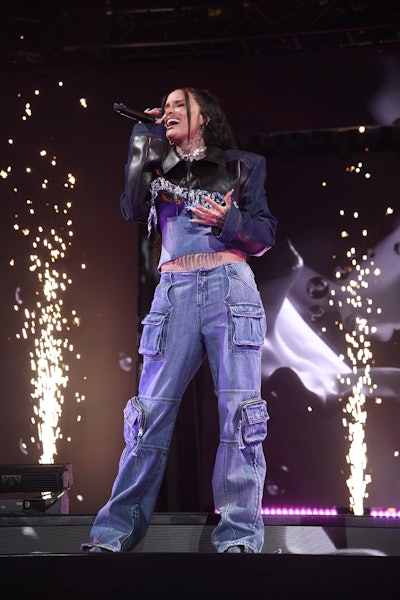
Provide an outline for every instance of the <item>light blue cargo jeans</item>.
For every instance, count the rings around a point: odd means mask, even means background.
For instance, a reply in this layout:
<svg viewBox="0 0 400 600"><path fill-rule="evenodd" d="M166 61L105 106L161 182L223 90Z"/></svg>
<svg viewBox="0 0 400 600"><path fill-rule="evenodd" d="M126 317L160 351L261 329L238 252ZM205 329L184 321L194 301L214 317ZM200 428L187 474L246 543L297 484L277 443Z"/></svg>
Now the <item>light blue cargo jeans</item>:
<svg viewBox="0 0 400 600"><path fill-rule="evenodd" d="M233 545L242 545L245 552L260 553L264 542L264 526L261 511L266 465L262 442L266 437L268 416L266 402L261 397L261 355L266 329L265 313L251 268L244 262L233 262L209 269L178 272L163 272L156 288L150 311L143 321L143 330L139 350L143 357L143 366L137 396L129 400L124 411L124 435L126 445L121 455L118 473L114 482L110 499L98 512L93 524L89 543L81 545L85 551L96 545L115 552L132 550L146 534L164 475L171 436L183 394L207 355L218 401L220 436L213 473L212 483L215 507L220 516L211 538L217 552L223 552Z"/></svg>

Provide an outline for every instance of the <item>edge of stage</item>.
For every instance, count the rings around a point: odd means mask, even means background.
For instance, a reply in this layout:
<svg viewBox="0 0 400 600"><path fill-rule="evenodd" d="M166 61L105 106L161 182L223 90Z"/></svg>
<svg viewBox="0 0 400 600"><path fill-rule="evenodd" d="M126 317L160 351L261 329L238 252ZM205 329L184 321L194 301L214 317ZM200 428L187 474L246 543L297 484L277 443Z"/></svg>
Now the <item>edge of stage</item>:
<svg viewBox="0 0 400 600"><path fill-rule="evenodd" d="M281 598L293 598L306 593L308 598L339 594L344 598L358 597L362 594L371 594L372 589L381 589L397 585L400 550L400 519L345 515L323 516L292 515L264 516L265 540L263 552L259 554L217 554L211 543L211 533L219 517L215 514L199 513L155 513L145 539L130 553L89 554L80 551L80 544L87 541L94 515L0 515L0 561L4 580L8 582L13 598L25 598L29 594L39 594L42 599L57 597L61 600L94 597L98 600L125 600L130 593L143 593L147 600L167 594L175 598L221 598L243 594L256 594L262 599L276 593Z"/></svg>

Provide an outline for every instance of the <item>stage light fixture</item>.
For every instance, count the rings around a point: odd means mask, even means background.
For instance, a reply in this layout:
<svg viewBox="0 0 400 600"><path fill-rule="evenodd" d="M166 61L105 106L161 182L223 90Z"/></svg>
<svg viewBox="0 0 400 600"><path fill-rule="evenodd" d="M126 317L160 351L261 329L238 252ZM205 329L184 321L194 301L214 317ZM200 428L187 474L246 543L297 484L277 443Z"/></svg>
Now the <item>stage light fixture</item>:
<svg viewBox="0 0 400 600"><path fill-rule="evenodd" d="M69 502L68 493L73 481L71 464L40 464L38 465L0 465L0 514L24 515L35 513L69 514Z"/></svg>
<svg viewBox="0 0 400 600"><path fill-rule="evenodd" d="M43 464L41 465L0 465L0 493L12 494L17 493L25 493L38 492L42 493L51 492L61 492L70 488L72 483L72 464Z"/></svg>

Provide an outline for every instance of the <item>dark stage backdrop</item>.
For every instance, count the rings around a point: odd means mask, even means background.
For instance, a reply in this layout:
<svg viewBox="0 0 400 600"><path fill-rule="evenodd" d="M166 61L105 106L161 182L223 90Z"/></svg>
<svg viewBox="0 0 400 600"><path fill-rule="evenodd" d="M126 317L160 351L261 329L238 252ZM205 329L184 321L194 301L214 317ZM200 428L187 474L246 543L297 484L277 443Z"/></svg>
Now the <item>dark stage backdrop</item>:
<svg viewBox="0 0 400 600"><path fill-rule="evenodd" d="M351 493L347 484L352 466L365 463L361 474L353 471L359 489L365 487L365 507L396 507L399 494L398 470L399 326L399 153L393 139L398 140L399 57L354 54L318 56L208 63L204 61L191 66L164 64L156 75L143 68L67 69L43 73L3 74L0 89L1 333L0 462L4 464L72 463L74 480L69 495L71 513L94 513L107 499L122 448L122 410L136 389L140 319L148 308L155 281L151 246L142 228L123 221L118 208L131 123L111 110L115 100L141 109L158 104L161 95L173 87L188 83L211 89L220 97L242 146L266 154L268 169L267 191L270 205L280 222L277 246L263 257L251 259L266 308L269 326L263 354L263 391L271 416L265 448L269 468L264 500L266 506L316 505L349 507ZM206 363L185 395L171 447L171 455L156 510L181 511L213 510L210 480L218 435L216 401ZM367 125L365 137L356 128Z"/></svg>

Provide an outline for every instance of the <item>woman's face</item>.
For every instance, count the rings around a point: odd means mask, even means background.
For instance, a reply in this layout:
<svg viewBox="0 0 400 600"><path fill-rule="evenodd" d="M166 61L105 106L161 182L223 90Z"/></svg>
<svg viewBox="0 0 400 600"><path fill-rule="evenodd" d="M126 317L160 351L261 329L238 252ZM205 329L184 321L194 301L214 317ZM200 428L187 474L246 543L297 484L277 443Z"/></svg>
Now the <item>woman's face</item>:
<svg viewBox="0 0 400 600"><path fill-rule="evenodd" d="M193 140L201 139L202 135L202 126L204 122L204 118L200 111L200 106L190 92L188 92L189 96L190 109L191 113L190 118L190 133L188 137L188 117L185 96L182 89L177 89L169 94L166 100L163 119L166 130L167 139L174 144L178 146Z"/></svg>

